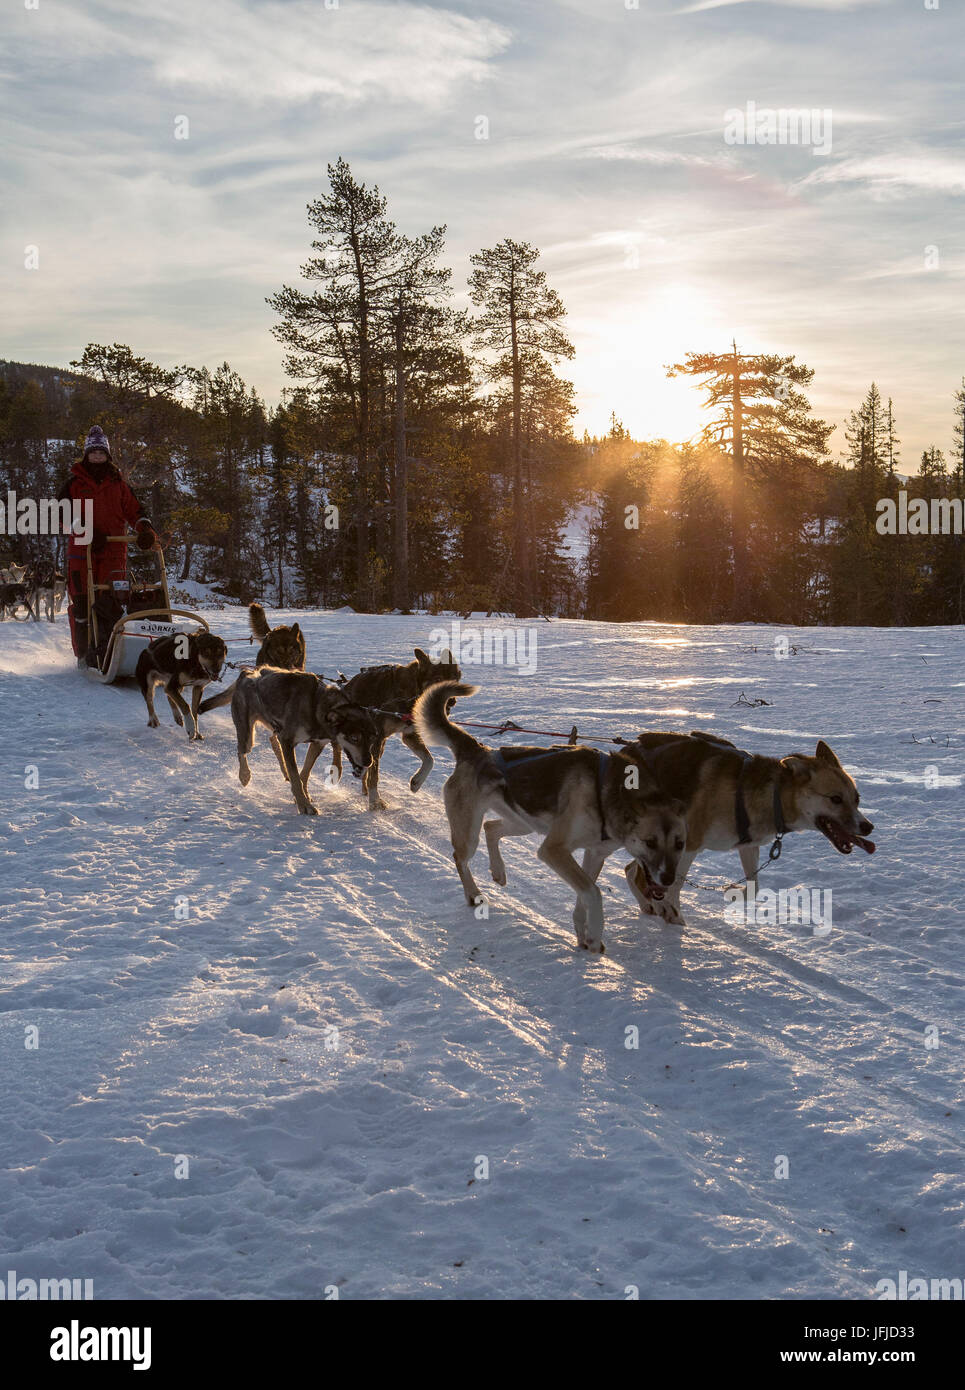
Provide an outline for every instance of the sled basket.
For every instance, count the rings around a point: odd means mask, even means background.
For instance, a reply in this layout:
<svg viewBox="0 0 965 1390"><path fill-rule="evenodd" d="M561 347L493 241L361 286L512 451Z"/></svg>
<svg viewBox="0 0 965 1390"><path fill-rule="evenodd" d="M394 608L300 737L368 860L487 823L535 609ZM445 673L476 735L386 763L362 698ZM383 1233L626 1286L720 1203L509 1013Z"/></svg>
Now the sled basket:
<svg viewBox="0 0 965 1390"><path fill-rule="evenodd" d="M155 556L158 574L149 584L131 580L126 614L114 623L100 667L86 667L89 680L106 684L134 676L139 656L152 642L175 633L174 617L196 622L203 631L209 631L208 621L190 610L170 607L166 574L162 551L150 552ZM88 611L93 625L95 644L99 645L98 623L94 605L97 592L112 586L94 583L90 551L87 547ZM108 536L109 543L132 542L134 535ZM163 599L163 606L143 606L145 602L152 602L157 596Z"/></svg>

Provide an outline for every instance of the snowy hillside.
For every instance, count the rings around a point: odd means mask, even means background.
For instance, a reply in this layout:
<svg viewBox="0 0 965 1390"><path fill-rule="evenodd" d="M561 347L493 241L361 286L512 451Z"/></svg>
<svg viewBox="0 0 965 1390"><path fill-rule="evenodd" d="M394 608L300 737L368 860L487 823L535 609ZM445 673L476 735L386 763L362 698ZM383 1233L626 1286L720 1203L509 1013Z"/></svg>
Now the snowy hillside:
<svg viewBox="0 0 965 1390"><path fill-rule="evenodd" d="M491 887L488 923L463 905L439 792L452 760L446 751L417 797L407 790L414 758L393 739L382 779L389 812L369 814L352 777L334 791L312 782L320 816L301 819L262 736L247 791L239 785L228 710L202 718L206 742L192 746L159 700L160 729L150 730L136 689L92 686L74 669L63 617L55 625L0 624L0 1057L0 1266L24 1276L93 1278L95 1297L319 1297L336 1285L342 1297L621 1298L635 1285L643 1298L873 1297L880 1278L962 1276L965 851L962 830L965 634L960 630L785 630L559 622L539 625L539 671L528 678L507 667L464 668L483 689L455 717L606 735L654 727L709 728L760 752L809 751L824 736L857 778L879 852L842 858L819 836L792 836L762 884L833 889L833 932L824 938L801 926L732 927L714 890L740 873L735 856L702 855L684 897L685 930L638 915L615 855L603 875L608 955L599 959L574 950L570 892L535 859L535 840L505 841L509 888ZM430 641L433 619L298 612L316 672L402 659ZM245 633L245 611L226 608L210 621L226 637ZM775 636L798 649L775 659Z"/></svg>

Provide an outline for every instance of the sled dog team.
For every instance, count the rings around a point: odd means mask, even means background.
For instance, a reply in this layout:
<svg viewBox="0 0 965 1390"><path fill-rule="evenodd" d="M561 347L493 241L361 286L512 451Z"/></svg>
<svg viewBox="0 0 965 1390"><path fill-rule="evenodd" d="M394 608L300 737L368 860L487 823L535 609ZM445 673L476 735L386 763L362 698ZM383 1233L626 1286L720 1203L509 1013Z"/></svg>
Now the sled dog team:
<svg viewBox="0 0 965 1390"><path fill-rule="evenodd" d="M189 738L199 740L198 715L229 703L237 737L240 782L246 787L252 777L248 761L257 724L268 728L272 747L301 814L318 814L308 794L309 773L327 745L338 777L346 754L373 810L385 808L378 791L379 765L387 740L397 733L421 762L409 785L417 792L434 766L428 743L447 745L457 762L443 789L457 871L470 906L484 900L469 867L484 831L492 880L507 884L499 841L508 836L541 835L538 857L576 892L573 920L579 946L593 953L604 952L602 896L596 881L607 857L620 848L631 855L624 874L641 911L681 925L680 891L690 866L700 850L737 850L745 878L756 883L760 846L793 831L818 830L843 855L857 846L873 854L872 823L861 814L857 787L826 742L818 741L814 755L791 754L779 759L746 753L727 740L705 733L646 732L609 754L581 746L489 748L448 717L452 705L478 688L464 683L450 651L436 663L418 648L411 663L367 668L336 685L305 671L305 641L298 624L271 629L260 604L249 608L252 632L261 642L254 669L243 668L235 684L203 701L204 686L218 679L228 654L223 640L209 633L166 637L141 654L136 674L154 728L159 723L153 705L154 687L162 684L178 725L188 722ZM295 758L298 744L309 744L301 770ZM180 692L192 688L190 708Z"/></svg>

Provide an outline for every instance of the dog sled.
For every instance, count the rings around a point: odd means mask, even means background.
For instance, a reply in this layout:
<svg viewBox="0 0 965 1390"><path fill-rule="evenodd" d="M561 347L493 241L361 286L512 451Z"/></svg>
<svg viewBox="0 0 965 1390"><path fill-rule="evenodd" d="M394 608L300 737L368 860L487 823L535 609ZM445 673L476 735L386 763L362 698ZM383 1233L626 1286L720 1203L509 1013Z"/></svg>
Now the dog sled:
<svg viewBox="0 0 965 1390"><path fill-rule="evenodd" d="M171 607L163 554L160 549L139 553L137 558L153 557L157 571L156 578L146 579L132 575L121 583L95 583L90 550L88 546L87 566L88 615L92 624L95 650L100 650L99 618L94 605L98 593L107 590L113 592L125 609L124 615L115 622L98 665L86 667L88 678L98 683L109 684L134 676L139 656L155 641L176 632L174 618L195 622L202 631L209 631L209 625L203 617L189 610ZM108 542L130 544L137 539L133 534L107 537Z"/></svg>

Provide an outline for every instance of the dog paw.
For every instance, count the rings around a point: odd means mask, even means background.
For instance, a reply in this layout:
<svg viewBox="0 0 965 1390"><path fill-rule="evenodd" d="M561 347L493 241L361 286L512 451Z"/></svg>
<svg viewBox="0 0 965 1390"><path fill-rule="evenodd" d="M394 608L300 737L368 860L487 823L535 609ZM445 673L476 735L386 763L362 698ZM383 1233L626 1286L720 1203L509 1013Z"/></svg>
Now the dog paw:
<svg viewBox="0 0 965 1390"><path fill-rule="evenodd" d="M299 808L300 814L311 815L319 815L318 808L313 803L308 802L303 806Z"/></svg>
<svg viewBox="0 0 965 1390"><path fill-rule="evenodd" d="M605 954L605 947L602 941L596 942L588 942L586 941L580 942L580 946L589 953L602 955Z"/></svg>
<svg viewBox="0 0 965 1390"><path fill-rule="evenodd" d="M199 731L195 731L194 733L189 736L190 741L204 741L204 737Z"/></svg>
<svg viewBox="0 0 965 1390"><path fill-rule="evenodd" d="M183 717L175 716L175 722L178 727L184 727L184 722Z"/></svg>
<svg viewBox="0 0 965 1390"><path fill-rule="evenodd" d="M491 876L494 882L500 886L506 886L507 882L507 874L505 868L497 870L495 869L491 869Z"/></svg>
<svg viewBox="0 0 965 1390"><path fill-rule="evenodd" d="M249 768L239 768L239 780L242 786L246 786L250 783L251 777L251 772Z"/></svg>
<svg viewBox="0 0 965 1390"><path fill-rule="evenodd" d="M148 719L148 728L154 728L159 727L159 720L156 716Z"/></svg>
<svg viewBox="0 0 965 1390"><path fill-rule="evenodd" d="M658 905L658 915L669 923L677 925L684 925L684 921L678 907L671 902L665 900Z"/></svg>
<svg viewBox="0 0 965 1390"><path fill-rule="evenodd" d="M388 804L380 797L374 801L369 803L369 809L372 811L385 811L389 810Z"/></svg>

